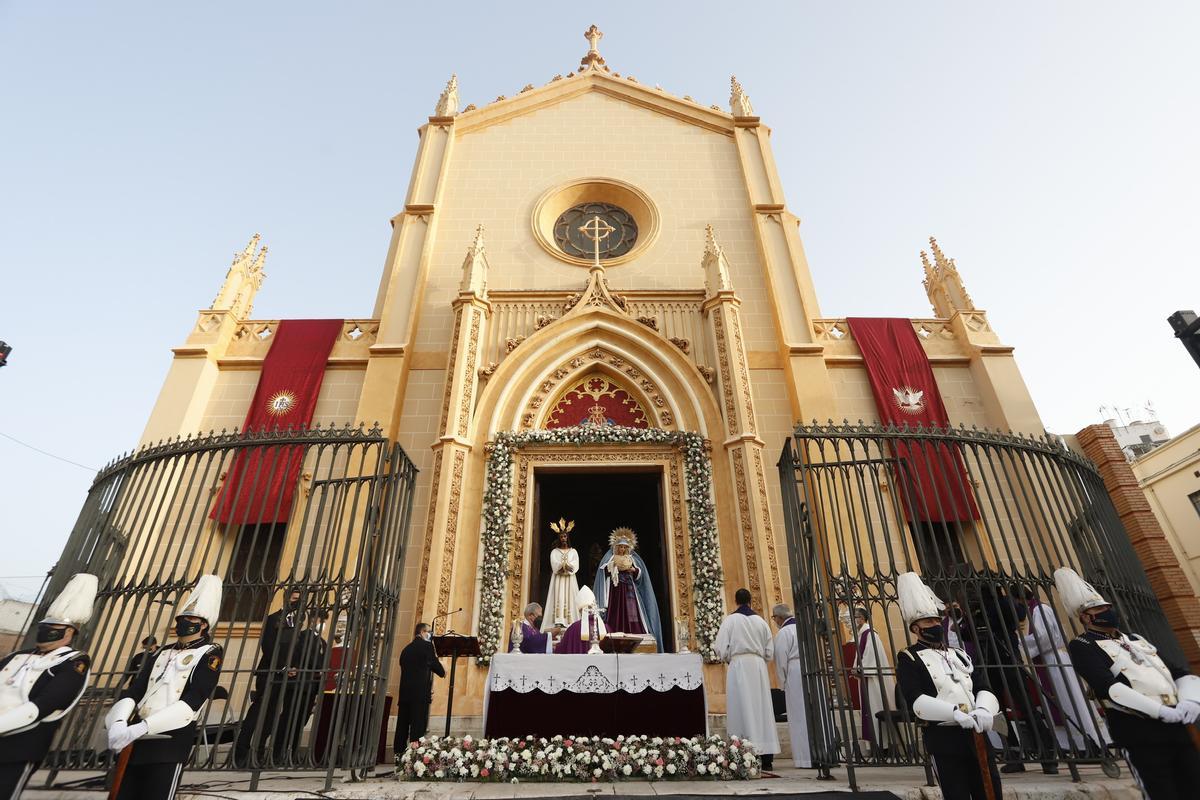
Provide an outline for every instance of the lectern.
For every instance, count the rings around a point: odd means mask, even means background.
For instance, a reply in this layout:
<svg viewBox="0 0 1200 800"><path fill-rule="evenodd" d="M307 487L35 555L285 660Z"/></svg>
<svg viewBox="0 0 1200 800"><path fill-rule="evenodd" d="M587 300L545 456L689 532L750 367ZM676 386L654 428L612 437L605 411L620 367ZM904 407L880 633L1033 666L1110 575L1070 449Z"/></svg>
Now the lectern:
<svg viewBox="0 0 1200 800"><path fill-rule="evenodd" d="M479 642L477 637L449 632L432 637L436 656L441 657L450 657L451 661L446 712L445 736L449 737L452 715L452 708L455 684L457 659L461 656L471 657L480 655Z"/></svg>

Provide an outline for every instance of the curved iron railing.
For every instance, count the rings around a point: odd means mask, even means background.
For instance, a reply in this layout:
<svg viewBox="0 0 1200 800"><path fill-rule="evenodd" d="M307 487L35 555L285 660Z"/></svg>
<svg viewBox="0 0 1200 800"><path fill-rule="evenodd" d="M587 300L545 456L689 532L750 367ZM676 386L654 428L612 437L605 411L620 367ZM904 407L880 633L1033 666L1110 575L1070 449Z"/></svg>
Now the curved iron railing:
<svg viewBox="0 0 1200 800"><path fill-rule="evenodd" d="M1006 763L1065 764L1077 780L1079 763L1102 763L1110 771L1116 755L1107 750L1102 714L1078 686L1064 646L1080 627L1073 614L1062 608L1054 588L1053 571L1060 566L1072 566L1120 609L1126 628L1147 635L1167 658L1182 662L1182 653L1154 596L1143 569L1094 466L1054 437L1033 438L978 430L868 426L861 424L799 426L784 446L779 466L797 617L802 632L801 653L810 703L809 719L815 762L825 771L844 762L854 787L854 765L923 765L930 770L913 717L894 689L896 653L913 642L897 608L896 576L916 570L952 608L944 624L951 639L969 651L1002 701L1003 714L995 744ZM845 619L861 608L876 636L862 632Z"/></svg>
<svg viewBox="0 0 1200 800"><path fill-rule="evenodd" d="M50 581L36 620L70 575L84 570L99 575L101 589L93 618L77 641L93 658L93 672L86 694L59 729L45 765L54 770L106 769L112 761L102 731L104 714L136 673L133 662L146 635L168 643L176 608L201 574L218 573L224 580L221 620L211 633L225 651L220 682L201 717L188 769L321 770L329 781L336 769L362 770L377 764L382 743L403 553L410 518L416 469L405 453L378 430L327 428L197 436L150 445L113 461L98 473ZM284 608L294 591L299 600Z"/></svg>

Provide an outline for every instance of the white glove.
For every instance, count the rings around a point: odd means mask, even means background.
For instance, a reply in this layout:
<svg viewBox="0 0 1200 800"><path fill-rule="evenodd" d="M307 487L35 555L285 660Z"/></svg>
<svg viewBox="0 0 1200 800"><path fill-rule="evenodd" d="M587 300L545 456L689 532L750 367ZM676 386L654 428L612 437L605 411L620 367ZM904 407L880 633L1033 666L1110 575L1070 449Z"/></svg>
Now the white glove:
<svg viewBox="0 0 1200 800"><path fill-rule="evenodd" d="M974 717L955 708L953 715L953 721L958 724L961 728L969 730L978 730L977 722Z"/></svg>
<svg viewBox="0 0 1200 800"><path fill-rule="evenodd" d="M977 708L968 713L977 721L976 731L982 733L992 730L994 722L993 714L989 710L982 708Z"/></svg>
<svg viewBox="0 0 1200 800"><path fill-rule="evenodd" d="M1189 725L1195 723L1200 716L1200 703L1193 700L1185 700L1180 701L1175 708L1182 715L1182 724Z"/></svg>
<svg viewBox="0 0 1200 800"><path fill-rule="evenodd" d="M109 732L109 747L115 752L120 752L149 731L146 722L140 722L131 726L123 723L114 725Z"/></svg>
<svg viewBox="0 0 1200 800"><path fill-rule="evenodd" d="M119 752L123 747L117 747L117 742L123 742L126 735L128 726L125 720L119 719L111 723L107 732L107 736L109 749L115 752Z"/></svg>
<svg viewBox="0 0 1200 800"><path fill-rule="evenodd" d="M1162 721L1169 724L1178 724L1183 722L1184 718L1183 712L1176 708L1163 704L1158 711L1158 718Z"/></svg>

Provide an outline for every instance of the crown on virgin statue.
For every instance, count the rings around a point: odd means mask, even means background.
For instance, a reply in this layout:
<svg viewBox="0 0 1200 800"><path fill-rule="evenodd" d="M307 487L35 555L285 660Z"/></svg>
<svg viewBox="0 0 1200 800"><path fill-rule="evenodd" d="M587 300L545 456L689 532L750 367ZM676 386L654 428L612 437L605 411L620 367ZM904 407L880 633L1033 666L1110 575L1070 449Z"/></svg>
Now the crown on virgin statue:
<svg viewBox="0 0 1200 800"><path fill-rule="evenodd" d="M627 527L618 527L611 532L609 538L610 546L615 547L621 544L628 546L632 550L637 549L637 536L633 530Z"/></svg>

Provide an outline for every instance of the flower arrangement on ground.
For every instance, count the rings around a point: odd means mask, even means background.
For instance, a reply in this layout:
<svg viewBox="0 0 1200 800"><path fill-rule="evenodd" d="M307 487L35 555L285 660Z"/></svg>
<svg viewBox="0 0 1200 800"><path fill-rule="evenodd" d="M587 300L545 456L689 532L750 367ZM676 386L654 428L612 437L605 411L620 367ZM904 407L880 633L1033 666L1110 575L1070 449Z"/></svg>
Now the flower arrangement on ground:
<svg viewBox="0 0 1200 800"><path fill-rule="evenodd" d="M529 781L590 782L628 780L744 780L759 777L761 760L750 742L733 737L672 737L620 736L613 738L574 736L475 739L468 735L462 738L430 736L413 743L397 757L397 778L407 781L480 781L513 782Z"/></svg>
<svg viewBox="0 0 1200 800"><path fill-rule="evenodd" d="M502 614L512 534L513 459L515 451L528 444L574 445L628 443L668 444L682 449L689 547L693 573L694 625L699 651L708 662L717 660L712 644L724 615L721 592L723 582L712 492L712 468L708 442L698 433L612 426L586 425L576 427L518 432L498 432L488 447L489 451L484 499L483 563L481 573L479 636L481 653L478 662L485 665L499 648L505 624Z"/></svg>

